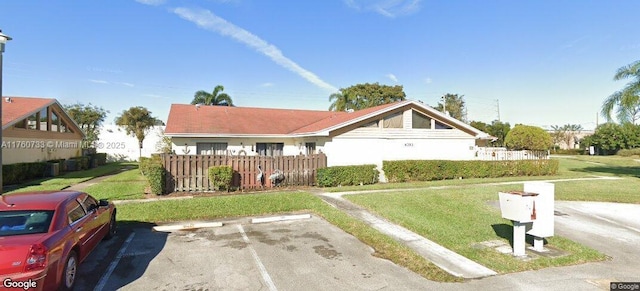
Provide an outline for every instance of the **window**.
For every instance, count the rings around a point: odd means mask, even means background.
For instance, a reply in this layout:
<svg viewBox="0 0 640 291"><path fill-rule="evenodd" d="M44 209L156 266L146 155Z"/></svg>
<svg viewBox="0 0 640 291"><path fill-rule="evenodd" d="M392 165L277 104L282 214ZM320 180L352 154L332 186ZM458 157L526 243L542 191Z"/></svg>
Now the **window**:
<svg viewBox="0 0 640 291"><path fill-rule="evenodd" d="M305 143L306 153L306 155L311 155L315 154L316 150L316 143L314 142L307 142L309 143Z"/></svg>
<svg viewBox="0 0 640 291"><path fill-rule="evenodd" d="M60 129L60 125L59 123L60 121L57 115L53 111L51 114L51 131L58 132Z"/></svg>
<svg viewBox="0 0 640 291"><path fill-rule="evenodd" d="M257 143L256 146L256 152L261 156L282 156L283 154L283 150L284 144L282 143Z"/></svg>
<svg viewBox="0 0 640 291"><path fill-rule="evenodd" d="M424 129L430 129L431 127L431 118L430 118L415 111L412 111L412 128L417 129L415 128Z"/></svg>
<svg viewBox="0 0 640 291"><path fill-rule="evenodd" d="M32 115L27 118L27 129L37 129L36 127L38 123L36 114Z"/></svg>
<svg viewBox="0 0 640 291"><path fill-rule="evenodd" d="M386 128L403 128L403 116L402 112L394 114L388 116L383 119L383 127Z"/></svg>
<svg viewBox="0 0 640 291"><path fill-rule="evenodd" d="M28 210L24 211L0 211L0 237L7 236L27 234L44 233L48 232L53 216L54 211L36 210Z"/></svg>
<svg viewBox="0 0 640 291"><path fill-rule="evenodd" d="M67 211L69 224L71 224L79 220L85 216L85 210L84 210L79 202L74 200L75 201L72 201L67 205L66 210Z"/></svg>
<svg viewBox="0 0 640 291"><path fill-rule="evenodd" d="M38 129L42 131L48 131L48 125L47 127L48 121L48 112L47 108L43 108L37 115L38 121Z"/></svg>
<svg viewBox="0 0 640 291"><path fill-rule="evenodd" d="M196 143L197 154L202 155L227 155L227 150L228 144L226 143Z"/></svg>
<svg viewBox="0 0 640 291"><path fill-rule="evenodd" d="M440 122L436 121L435 124L435 129L451 129L453 128L449 126Z"/></svg>
<svg viewBox="0 0 640 291"><path fill-rule="evenodd" d="M80 201L82 205L87 213L97 208L98 208L98 202L93 198L87 195L83 197L85 198L81 198Z"/></svg>
<svg viewBox="0 0 640 291"><path fill-rule="evenodd" d="M15 128L19 128L26 129L27 127L27 120L25 119L20 121L15 124L14 125Z"/></svg>

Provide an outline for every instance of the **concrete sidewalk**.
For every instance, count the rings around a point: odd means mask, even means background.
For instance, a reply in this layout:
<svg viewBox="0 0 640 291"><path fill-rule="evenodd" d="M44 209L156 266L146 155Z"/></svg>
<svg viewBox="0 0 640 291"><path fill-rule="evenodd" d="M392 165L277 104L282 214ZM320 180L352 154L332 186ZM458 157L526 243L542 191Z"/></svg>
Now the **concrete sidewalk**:
<svg viewBox="0 0 640 291"><path fill-rule="evenodd" d="M125 166L118 170L108 174L93 178L77 184L69 186L69 187L63 189L63 190L84 191L84 189L88 187L93 185L98 184L106 179L121 173L128 170L133 169L131 166Z"/></svg>
<svg viewBox="0 0 640 291"><path fill-rule="evenodd" d="M321 193L318 196L329 204L362 221L381 232L393 238L397 241L409 247L425 258L444 270L455 276L465 278L479 278L496 275L496 272L448 249L413 232L405 228L390 222L373 214L366 210L348 201L341 197L342 193Z"/></svg>

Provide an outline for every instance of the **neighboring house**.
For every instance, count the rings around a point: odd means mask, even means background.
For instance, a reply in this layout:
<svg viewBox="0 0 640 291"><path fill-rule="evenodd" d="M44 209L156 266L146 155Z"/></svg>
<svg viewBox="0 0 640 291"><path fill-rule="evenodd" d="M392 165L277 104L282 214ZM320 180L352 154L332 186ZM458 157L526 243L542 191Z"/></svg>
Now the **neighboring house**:
<svg viewBox="0 0 640 291"><path fill-rule="evenodd" d="M485 133L417 101L402 101L351 112L318 111L302 110L172 104L164 133L172 139L172 147L176 154L256 155L270 156L289 155L304 155L322 152L326 154L328 166L345 165L374 164L381 170L382 160L429 159L454 160L471 160L475 158L477 146L484 146L491 137Z"/></svg>
<svg viewBox="0 0 640 291"><path fill-rule="evenodd" d="M98 137L99 139L95 143L97 153L107 153L107 161L138 161L140 154L139 144L137 138L131 135L127 135L125 130L114 124L108 124L101 127ZM149 157L154 153L158 152L159 144L162 140L164 126L154 126L146 135L143 141L143 147L141 153L143 157Z"/></svg>
<svg viewBox="0 0 640 291"><path fill-rule="evenodd" d="M580 147L580 143L583 138L587 136L595 134L595 130L580 130L582 131L577 131L567 132L570 136L569 142L569 146L564 138L562 140L555 144L557 146L561 149L565 150L568 149L579 149ZM556 132L553 130L547 130L550 134L554 134Z"/></svg>
<svg viewBox="0 0 640 291"><path fill-rule="evenodd" d="M5 97L1 99L2 105L2 164L8 164L44 161L59 159L66 159L82 155L82 142L84 134L74 120L70 118L56 99L48 98Z"/></svg>

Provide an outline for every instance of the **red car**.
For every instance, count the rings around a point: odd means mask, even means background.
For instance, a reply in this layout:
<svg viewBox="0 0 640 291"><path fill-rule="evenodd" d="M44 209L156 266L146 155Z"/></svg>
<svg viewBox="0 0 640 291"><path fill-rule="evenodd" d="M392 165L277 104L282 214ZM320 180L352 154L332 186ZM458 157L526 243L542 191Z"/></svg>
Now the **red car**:
<svg viewBox="0 0 640 291"><path fill-rule="evenodd" d="M25 290L71 290L75 282L78 266L98 244L102 239L113 237L116 229L116 208L106 200L97 200L86 193L74 191L47 191L0 195L0 289Z"/></svg>

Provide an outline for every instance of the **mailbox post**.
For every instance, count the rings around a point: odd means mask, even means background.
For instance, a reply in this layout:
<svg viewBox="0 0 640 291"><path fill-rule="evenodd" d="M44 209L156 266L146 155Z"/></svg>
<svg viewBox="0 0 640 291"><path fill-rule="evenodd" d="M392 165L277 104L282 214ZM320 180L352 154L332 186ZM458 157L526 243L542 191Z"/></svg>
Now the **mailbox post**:
<svg viewBox="0 0 640 291"><path fill-rule="evenodd" d="M544 251L544 237L549 237L554 235L554 185L550 183L540 182L530 182L524 184L524 191L499 192L499 200L502 217L513 221L513 256L525 256L525 242L526 234L532 235L534 239L533 249L540 252Z"/></svg>

